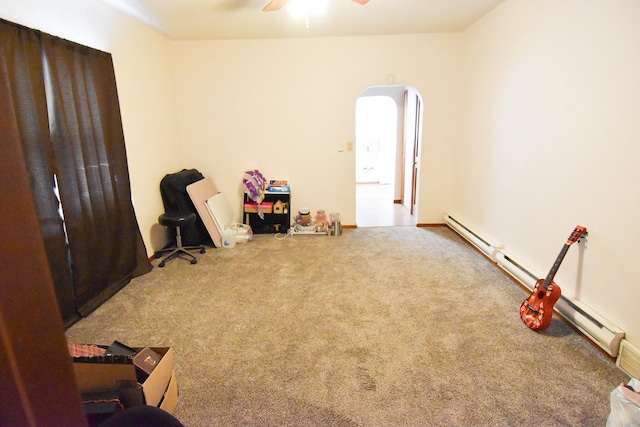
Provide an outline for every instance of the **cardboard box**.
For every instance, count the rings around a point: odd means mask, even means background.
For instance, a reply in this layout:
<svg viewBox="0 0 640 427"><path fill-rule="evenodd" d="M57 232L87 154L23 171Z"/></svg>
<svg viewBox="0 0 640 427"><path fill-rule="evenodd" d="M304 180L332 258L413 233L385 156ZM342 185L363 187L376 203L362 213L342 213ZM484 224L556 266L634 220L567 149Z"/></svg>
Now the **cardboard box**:
<svg viewBox="0 0 640 427"><path fill-rule="evenodd" d="M133 363L138 369L137 373L139 382L143 383L153 371L156 367L160 361L160 355L151 349L146 347L137 352L133 357Z"/></svg>
<svg viewBox="0 0 640 427"><path fill-rule="evenodd" d="M174 350L170 347L149 347L160 356L160 361L139 388L139 392L145 404L158 407L173 415L178 402L178 390L177 381L174 369ZM89 363L74 361L73 366L77 384L81 393L89 393L100 392L118 389L123 384L137 384L136 367L133 363L122 364L118 363Z"/></svg>

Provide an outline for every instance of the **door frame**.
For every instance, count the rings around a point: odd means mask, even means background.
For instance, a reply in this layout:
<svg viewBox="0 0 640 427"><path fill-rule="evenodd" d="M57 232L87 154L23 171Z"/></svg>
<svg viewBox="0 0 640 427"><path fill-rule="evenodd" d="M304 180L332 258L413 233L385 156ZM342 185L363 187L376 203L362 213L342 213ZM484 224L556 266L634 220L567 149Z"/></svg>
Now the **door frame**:
<svg viewBox="0 0 640 427"><path fill-rule="evenodd" d="M414 87L399 85L388 85L384 86L373 86L365 89L358 98L370 96L387 96L395 102L397 107L397 114L396 169L394 187L394 202L403 204L408 207L412 216L417 216L419 203L420 158L422 150L422 142L423 104L421 95Z"/></svg>

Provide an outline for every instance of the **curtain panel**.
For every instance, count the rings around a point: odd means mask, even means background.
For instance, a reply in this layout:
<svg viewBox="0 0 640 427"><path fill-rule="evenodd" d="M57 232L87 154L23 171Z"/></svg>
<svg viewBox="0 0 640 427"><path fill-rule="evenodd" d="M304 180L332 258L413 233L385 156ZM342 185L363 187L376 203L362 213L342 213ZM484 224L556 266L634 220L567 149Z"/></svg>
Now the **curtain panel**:
<svg viewBox="0 0 640 427"><path fill-rule="evenodd" d="M135 276L146 273L151 269L132 205L126 152L113 65L110 54L4 21L0 21L0 64L9 70L13 106L16 114L39 219L65 325L69 326L76 321L79 315L86 316L122 288ZM59 200L54 190L57 181Z"/></svg>
<svg viewBox="0 0 640 427"><path fill-rule="evenodd" d="M68 258L68 249L62 219L59 213L59 203L54 191L54 159L48 124L48 118L41 50L38 35L35 31L13 24L0 21L0 64L4 70L8 87L7 96L0 100L5 118L16 122L20 141L26 160L33 198L56 292L59 307L65 324L76 322L79 318L73 296L73 286ZM8 144L7 135L2 135L2 145Z"/></svg>

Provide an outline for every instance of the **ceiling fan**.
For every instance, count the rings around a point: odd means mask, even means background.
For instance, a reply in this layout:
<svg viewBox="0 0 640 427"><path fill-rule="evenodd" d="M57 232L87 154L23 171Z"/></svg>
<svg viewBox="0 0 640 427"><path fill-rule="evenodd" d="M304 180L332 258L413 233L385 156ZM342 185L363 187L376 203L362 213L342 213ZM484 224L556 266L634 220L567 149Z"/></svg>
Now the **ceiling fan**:
<svg viewBox="0 0 640 427"><path fill-rule="evenodd" d="M287 0L271 0L263 9L263 11L276 11L283 7L286 4ZM366 4L369 0L351 0L357 3L362 5Z"/></svg>

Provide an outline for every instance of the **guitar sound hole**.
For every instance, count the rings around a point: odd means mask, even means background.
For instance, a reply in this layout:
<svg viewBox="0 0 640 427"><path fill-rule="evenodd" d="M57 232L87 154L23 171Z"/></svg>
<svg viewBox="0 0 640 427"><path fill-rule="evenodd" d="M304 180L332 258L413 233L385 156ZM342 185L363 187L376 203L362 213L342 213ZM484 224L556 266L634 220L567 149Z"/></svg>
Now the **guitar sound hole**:
<svg viewBox="0 0 640 427"><path fill-rule="evenodd" d="M539 299L543 299L544 298L545 292L543 291L539 291L537 295L538 300Z"/></svg>

